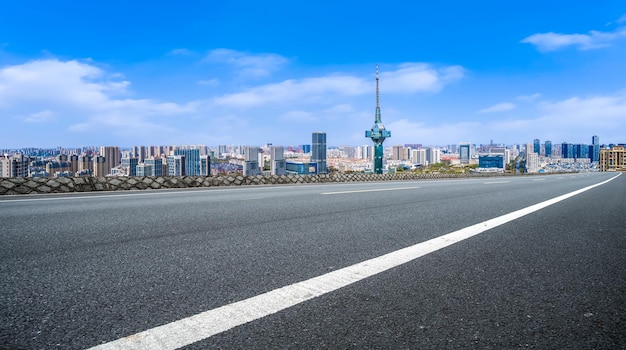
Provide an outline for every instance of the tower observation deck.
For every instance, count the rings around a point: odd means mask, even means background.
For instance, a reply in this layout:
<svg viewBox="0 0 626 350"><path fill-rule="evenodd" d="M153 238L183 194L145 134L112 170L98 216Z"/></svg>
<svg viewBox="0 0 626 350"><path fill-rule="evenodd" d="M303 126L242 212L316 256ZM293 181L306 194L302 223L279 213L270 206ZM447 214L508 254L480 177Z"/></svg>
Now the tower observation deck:
<svg viewBox="0 0 626 350"><path fill-rule="evenodd" d="M382 125L379 101L379 86L378 65L376 65L376 103L375 122L371 129L365 132L365 136L374 142L374 173L379 174L383 174L383 143L386 138L391 136L391 132L385 129L383 123Z"/></svg>

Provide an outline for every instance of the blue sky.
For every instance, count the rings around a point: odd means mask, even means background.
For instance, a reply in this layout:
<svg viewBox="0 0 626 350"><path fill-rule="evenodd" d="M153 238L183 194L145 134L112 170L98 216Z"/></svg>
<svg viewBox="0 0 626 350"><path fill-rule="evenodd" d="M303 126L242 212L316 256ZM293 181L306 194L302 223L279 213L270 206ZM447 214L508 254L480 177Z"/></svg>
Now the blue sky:
<svg viewBox="0 0 626 350"><path fill-rule="evenodd" d="M393 134L384 145L414 143L442 145L468 141L475 143L528 143L537 138L554 142L591 143L591 135L599 135L601 143L626 143L626 1L450 1L444 2L390 1L27 1L4 3L0 23L0 117L3 123L0 148L102 145L203 144L296 145L310 143L312 131L326 131L329 146L372 144L363 136L375 119L375 65L379 65L382 121Z"/></svg>

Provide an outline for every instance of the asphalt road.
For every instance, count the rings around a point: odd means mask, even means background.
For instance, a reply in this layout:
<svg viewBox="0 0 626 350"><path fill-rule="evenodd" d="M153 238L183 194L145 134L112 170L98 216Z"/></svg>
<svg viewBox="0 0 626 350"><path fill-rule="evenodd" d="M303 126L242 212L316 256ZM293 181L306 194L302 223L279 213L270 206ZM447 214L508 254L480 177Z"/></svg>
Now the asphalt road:
<svg viewBox="0 0 626 350"><path fill-rule="evenodd" d="M615 177L616 173L581 174L479 179L219 188L57 195L0 197L0 349L83 349L109 342L319 276L426 241ZM626 176L622 175L600 186L378 274L186 346L190 349L340 348L423 349L465 348L496 349L536 348L626 349Z"/></svg>

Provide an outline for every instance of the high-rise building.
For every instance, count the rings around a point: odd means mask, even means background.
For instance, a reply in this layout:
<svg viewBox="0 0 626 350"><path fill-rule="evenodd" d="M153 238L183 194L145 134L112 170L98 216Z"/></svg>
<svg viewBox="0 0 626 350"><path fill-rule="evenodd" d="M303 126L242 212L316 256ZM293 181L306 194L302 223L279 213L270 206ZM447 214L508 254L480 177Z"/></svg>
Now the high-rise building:
<svg viewBox="0 0 626 350"><path fill-rule="evenodd" d="M77 174L79 170L78 156L77 154L73 154L69 156L70 166L70 170L72 173L73 174Z"/></svg>
<svg viewBox="0 0 626 350"><path fill-rule="evenodd" d="M584 144L577 144L579 145L575 145L575 158L578 159L591 159L589 152L589 146Z"/></svg>
<svg viewBox="0 0 626 350"><path fill-rule="evenodd" d="M262 174L259 169L259 147L251 146L245 146L244 149L244 158L243 175L250 176L254 176Z"/></svg>
<svg viewBox="0 0 626 350"><path fill-rule="evenodd" d="M14 177L13 174L13 161L12 157L8 156L8 154L6 154L0 157L0 178L10 178Z"/></svg>
<svg viewBox="0 0 626 350"><path fill-rule="evenodd" d="M407 160L409 155L408 149L405 148L401 145L394 145L396 146L392 146L392 159L394 160L398 160L402 161L403 160Z"/></svg>
<svg viewBox="0 0 626 350"><path fill-rule="evenodd" d="M437 148L429 148L426 153L426 158L428 162L428 164L434 164L441 163L441 150Z"/></svg>
<svg viewBox="0 0 626 350"><path fill-rule="evenodd" d="M163 176L163 162L161 158L151 158L153 157L146 159L144 163L146 166L150 166L150 170L151 172L147 175L144 176Z"/></svg>
<svg viewBox="0 0 626 350"><path fill-rule="evenodd" d="M126 175L131 176L138 176L136 172L137 165L140 163L138 158L122 158L121 162L121 166L125 171ZM140 176L144 176L146 175L142 175Z"/></svg>
<svg viewBox="0 0 626 350"><path fill-rule="evenodd" d="M311 154L310 161L318 164L317 169L318 173L323 174L327 173L327 155L326 132L312 132L312 141Z"/></svg>
<svg viewBox="0 0 626 350"><path fill-rule="evenodd" d="M203 176L210 176L211 174L211 156L209 155L201 155L200 158L200 175Z"/></svg>
<svg viewBox="0 0 626 350"><path fill-rule="evenodd" d="M89 173L89 172L93 173L93 168L92 157L88 155L78 155L78 173Z"/></svg>
<svg viewBox="0 0 626 350"><path fill-rule="evenodd" d="M412 164L428 165L427 157L427 153L426 149L412 149L411 152L411 156L410 160Z"/></svg>
<svg viewBox="0 0 626 350"><path fill-rule="evenodd" d="M185 156L185 175L190 176L200 176L200 153L199 149L181 148L174 151L174 155L180 155Z"/></svg>
<svg viewBox="0 0 626 350"><path fill-rule="evenodd" d="M218 148L218 156L220 157L225 156L228 152L228 150L227 145L219 145Z"/></svg>
<svg viewBox="0 0 626 350"><path fill-rule="evenodd" d="M463 164L469 164L471 157L471 143L467 142L461 142L459 145L459 155L460 163Z"/></svg>
<svg viewBox="0 0 626 350"><path fill-rule="evenodd" d="M284 157L284 147L280 146L272 146L270 149L270 154L271 164L270 168L271 172L271 175L286 175L286 161Z"/></svg>
<svg viewBox="0 0 626 350"><path fill-rule="evenodd" d="M598 162L599 160L600 147L599 138L598 136L592 136L592 145L591 161L594 162Z"/></svg>
<svg viewBox="0 0 626 350"><path fill-rule="evenodd" d="M356 152L356 157L359 159L366 159L371 160L373 156L373 146L364 145L362 146L358 146Z"/></svg>
<svg viewBox="0 0 626 350"><path fill-rule="evenodd" d="M108 170L106 169L107 165L106 162L106 158L107 157L99 155L101 156L96 156L92 158L93 165L92 167L94 176L101 177L108 175L110 173L110 169Z"/></svg>
<svg viewBox="0 0 626 350"><path fill-rule="evenodd" d="M104 170L107 173L99 176L103 176L110 173L112 168L116 167L116 166L120 165L121 159L121 154L119 148L116 146L101 146L100 149L99 155L105 157Z"/></svg>
<svg viewBox="0 0 626 350"><path fill-rule="evenodd" d="M187 167L186 164L186 159L184 155L168 155L166 161L167 159L168 172L168 176L183 176L187 175L186 172Z"/></svg>
<svg viewBox="0 0 626 350"><path fill-rule="evenodd" d="M140 163L144 162L144 161L147 157L147 151L145 146L134 146L132 150L132 157L137 158Z"/></svg>
<svg viewBox="0 0 626 350"><path fill-rule="evenodd" d="M161 157L164 151L162 146L149 146L148 148L147 157L150 158L150 157L155 158Z"/></svg>
<svg viewBox="0 0 626 350"><path fill-rule="evenodd" d="M541 147L540 140L538 139L534 139L533 144L533 152L539 155L541 154Z"/></svg>
<svg viewBox="0 0 626 350"><path fill-rule="evenodd" d="M526 155L526 168L527 172L531 173L538 172L540 168L539 156L537 153L531 152Z"/></svg>
<svg viewBox="0 0 626 350"><path fill-rule="evenodd" d="M548 140L546 141L545 142L545 157L552 157L552 142Z"/></svg>
<svg viewBox="0 0 626 350"><path fill-rule="evenodd" d="M575 158L576 155L574 145L570 143L563 143L561 144L562 152L561 150L562 158L567 158L571 159Z"/></svg>

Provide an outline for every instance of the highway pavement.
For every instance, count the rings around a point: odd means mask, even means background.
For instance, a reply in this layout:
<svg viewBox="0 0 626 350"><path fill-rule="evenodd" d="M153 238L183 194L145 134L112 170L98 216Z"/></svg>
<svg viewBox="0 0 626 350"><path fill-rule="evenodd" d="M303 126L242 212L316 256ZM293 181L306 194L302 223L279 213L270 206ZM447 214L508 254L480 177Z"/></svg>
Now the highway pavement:
<svg viewBox="0 0 626 350"><path fill-rule="evenodd" d="M447 180L265 186L0 197L0 349L173 348L200 349L365 349L502 349L535 348L626 349L626 175L599 173Z"/></svg>

